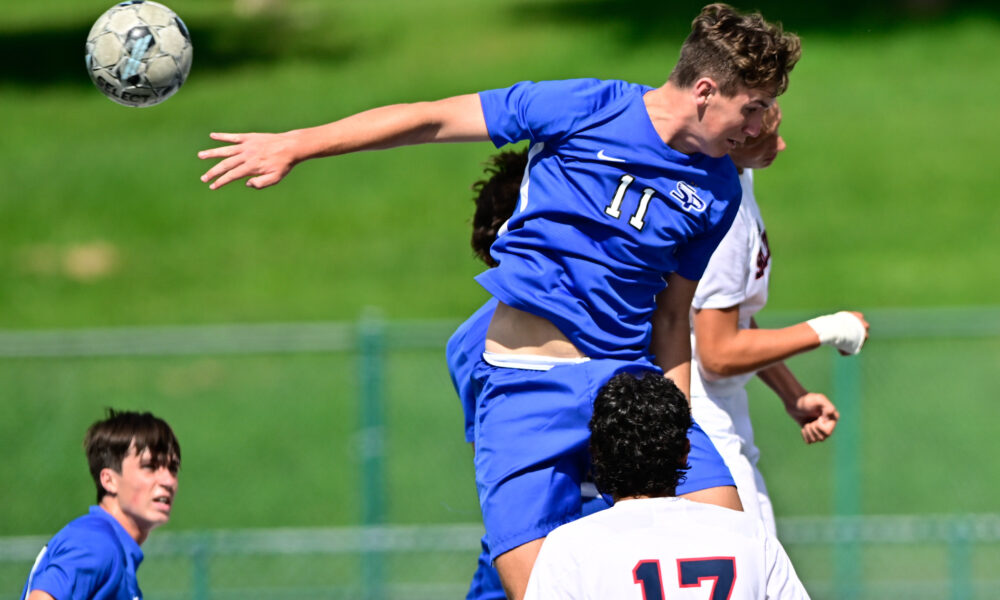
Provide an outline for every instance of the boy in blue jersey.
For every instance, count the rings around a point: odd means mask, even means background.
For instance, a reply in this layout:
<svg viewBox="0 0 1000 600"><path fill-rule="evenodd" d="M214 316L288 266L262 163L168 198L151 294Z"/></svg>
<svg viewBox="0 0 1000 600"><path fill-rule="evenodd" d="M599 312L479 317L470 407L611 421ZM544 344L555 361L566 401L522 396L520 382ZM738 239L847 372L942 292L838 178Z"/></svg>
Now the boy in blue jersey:
<svg viewBox="0 0 1000 600"><path fill-rule="evenodd" d="M615 373L659 368L687 394L690 377L689 309L694 290L710 256L734 218L741 197L737 173L726 153L760 131L762 114L787 87L788 74L800 55L799 40L756 14L743 15L724 4L712 4L699 13L668 81L658 88L618 81L579 80L517 84L508 88L426 102L379 107L321 126L275 134L212 133L212 138L229 144L198 153L202 159L222 159L201 177L213 190L243 177L250 188L265 188L282 180L298 162L312 158L418 143L491 140L498 146L527 139L532 145L527 179L518 210L491 251L499 264L476 279L499 301L488 330L483 360L474 367L481 395L475 434L477 485L492 556L510 598L521 598L535 557L547 532L580 515L579 487L587 464L587 424L596 390Z"/></svg>
<svg viewBox="0 0 1000 600"><path fill-rule="evenodd" d="M87 431L84 444L91 474L97 489L97 505L90 507L89 513L72 521L52 538L39 554L24 587L21 600L141 600L142 594L136 579L136 570L143 559L142 545L152 529L168 521L177 489L177 478L181 457L179 443L167 423L149 413L109 411L106 419L94 423Z"/></svg>
<svg viewBox="0 0 1000 600"><path fill-rule="evenodd" d="M515 210L520 192L520 187L527 165L527 150L518 152L504 151L492 157L486 170L490 177L476 182L472 187L476 193L471 246L476 256L491 268L498 264L490 253L490 248ZM472 371L485 349L486 332L498 301L494 298L488 301L457 329L446 344L446 357L451 377L462 406L466 442L474 442L476 407L479 393ZM740 502L733 479L722 457L699 425L693 422L688 434L690 444L687 463L689 468L676 487L676 495L735 508ZM504 600L506 596L496 570L491 563L488 541L485 535L481 541L482 549L466 598L470 600ZM599 493L594 483L588 479L581 485L581 517L610 507L609 499Z"/></svg>

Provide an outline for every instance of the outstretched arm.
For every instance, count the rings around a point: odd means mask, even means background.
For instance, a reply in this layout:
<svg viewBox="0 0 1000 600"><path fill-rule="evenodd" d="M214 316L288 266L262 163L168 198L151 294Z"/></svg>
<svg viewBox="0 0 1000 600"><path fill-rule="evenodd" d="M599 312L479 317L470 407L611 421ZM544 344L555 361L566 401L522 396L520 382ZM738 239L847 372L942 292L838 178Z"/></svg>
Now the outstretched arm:
<svg viewBox="0 0 1000 600"><path fill-rule="evenodd" d="M729 376L759 370L758 375L781 399L788 413L801 428L803 440L807 443L823 441L833 433L839 414L826 395L808 392L783 362L785 358L818 347L820 343L819 336L808 323L802 323L782 329L759 329L753 319L749 329L739 329L738 324L738 309L733 307L728 309L704 309L696 312L694 319L698 354L704 369L723 376Z"/></svg>
<svg viewBox="0 0 1000 600"><path fill-rule="evenodd" d="M755 322L750 329L740 329L738 307L734 306L729 308L696 310L694 316L694 329L699 360L709 375L727 377L760 370L800 353L814 349L823 344L835 346L843 355L858 353L867 337L868 325L861 313L844 311L780 329L757 329Z"/></svg>
<svg viewBox="0 0 1000 600"><path fill-rule="evenodd" d="M819 346L821 341L815 331L806 322L780 329L740 329L739 324L739 311L737 306L721 309L703 309L694 311L694 329L699 360L703 368L711 375L726 377L753 372Z"/></svg>
<svg viewBox="0 0 1000 600"><path fill-rule="evenodd" d="M248 133L213 133L209 136L228 145L198 152L201 159L223 159L202 175L201 180L216 189L236 180L248 177L246 186L258 189L273 185L281 181L296 164L305 160L360 151L434 142L487 141L489 137L478 94L468 94L431 102L390 105L369 110L320 126L274 134Z"/></svg>
<svg viewBox="0 0 1000 600"><path fill-rule="evenodd" d="M667 279L668 286L656 298L656 307L652 321L652 337L651 348L656 363L684 394L690 399L690 375L691 353L690 330L690 311L691 303L698 282L687 279L675 273L671 273Z"/></svg>

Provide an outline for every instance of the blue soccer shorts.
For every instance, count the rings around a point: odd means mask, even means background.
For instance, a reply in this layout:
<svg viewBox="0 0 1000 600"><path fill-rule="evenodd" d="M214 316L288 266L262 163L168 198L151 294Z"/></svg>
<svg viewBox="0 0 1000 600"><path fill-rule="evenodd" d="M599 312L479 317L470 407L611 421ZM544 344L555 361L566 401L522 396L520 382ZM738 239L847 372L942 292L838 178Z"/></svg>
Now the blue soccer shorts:
<svg viewBox="0 0 1000 600"><path fill-rule="evenodd" d="M491 366L483 360L478 361L472 373L481 392L476 409L474 428L476 480L491 560L507 551L544 536L560 525L578 518L582 515L581 485L589 468L589 423L594 399L601 386L618 372L660 371L648 361L626 361L611 359L592 359L578 364L560 364L546 371ZM734 483L721 457L703 432L698 427L695 435L689 435L692 447L688 460L692 467L677 494Z"/></svg>

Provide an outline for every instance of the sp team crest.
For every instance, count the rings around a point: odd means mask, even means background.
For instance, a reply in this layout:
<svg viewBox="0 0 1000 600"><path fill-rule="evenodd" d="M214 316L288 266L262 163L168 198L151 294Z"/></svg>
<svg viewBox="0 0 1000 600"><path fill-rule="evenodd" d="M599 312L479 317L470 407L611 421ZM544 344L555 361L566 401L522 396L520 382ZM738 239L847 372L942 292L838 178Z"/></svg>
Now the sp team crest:
<svg viewBox="0 0 1000 600"><path fill-rule="evenodd" d="M696 189L692 186L684 182L678 182L674 190L670 191L668 195L680 203L684 211L702 213L708 205L698 196Z"/></svg>

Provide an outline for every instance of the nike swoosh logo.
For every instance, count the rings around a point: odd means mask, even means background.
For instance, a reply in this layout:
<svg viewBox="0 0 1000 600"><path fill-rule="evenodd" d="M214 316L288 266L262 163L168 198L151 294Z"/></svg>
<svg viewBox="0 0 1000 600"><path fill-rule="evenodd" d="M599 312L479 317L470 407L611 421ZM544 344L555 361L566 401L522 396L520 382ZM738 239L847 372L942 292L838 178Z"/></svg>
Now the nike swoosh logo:
<svg viewBox="0 0 1000 600"><path fill-rule="evenodd" d="M615 162L626 162L624 159L613 157L606 155L602 148L597 154L597 158L600 160Z"/></svg>

